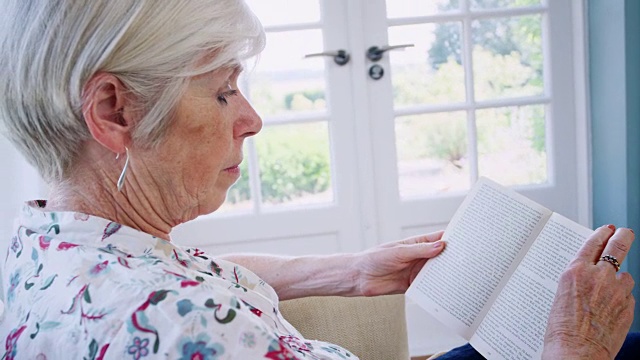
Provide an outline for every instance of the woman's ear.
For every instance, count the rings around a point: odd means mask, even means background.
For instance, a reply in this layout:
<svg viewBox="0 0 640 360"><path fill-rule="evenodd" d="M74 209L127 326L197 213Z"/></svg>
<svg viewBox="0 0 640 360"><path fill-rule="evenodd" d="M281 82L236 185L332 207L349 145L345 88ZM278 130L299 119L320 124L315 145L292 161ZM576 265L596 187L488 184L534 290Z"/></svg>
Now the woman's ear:
<svg viewBox="0 0 640 360"><path fill-rule="evenodd" d="M114 75L107 73L97 73L88 81L84 89L82 111L85 122L93 138L99 143L116 154L123 153L130 142L131 120L131 102L129 98L131 95L127 90L122 82Z"/></svg>

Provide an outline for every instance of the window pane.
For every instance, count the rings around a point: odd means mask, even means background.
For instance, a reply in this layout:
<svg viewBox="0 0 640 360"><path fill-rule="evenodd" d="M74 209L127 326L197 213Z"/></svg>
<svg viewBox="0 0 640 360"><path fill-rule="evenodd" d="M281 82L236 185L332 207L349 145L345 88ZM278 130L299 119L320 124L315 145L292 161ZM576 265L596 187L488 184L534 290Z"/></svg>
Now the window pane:
<svg viewBox="0 0 640 360"><path fill-rule="evenodd" d="M465 112L442 113L397 118L395 125L399 180L399 190L401 198L407 198L460 191L468 189L470 181L467 151L467 125Z"/></svg>
<svg viewBox="0 0 640 360"><path fill-rule="evenodd" d="M248 71L249 81L249 93L252 104L261 115L265 116L311 110L326 110L326 104L325 92L326 86L324 71L324 57L304 59L304 55L322 51L323 47L322 34L320 30L303 30L305 31L267 33L267 45L259 60L255 69Z"/></svg>
<svg viewBox="0 0 640 360"><path fill-rule="evenodd" d="M304 204L329 203L333 201L333 194L331 184L331 171L328 126L326 122L317 122L304 124L272 126L266 128L255 139L259 159L262 194L262 200L265 205L284 204Z"/></svg>
<svg viewBox="0 0 640 360"><path fill-rule="evenodd" d="M282 0L246 0L247 3L263 24L265 26L290 24L293 23L299 23L320 22L320 10L318 0L298 0L294 1Z"/></svg>
<svg viewBox="0 0 640 360"><path fill-rule="evenodd" d="M399 51L390 51L390 57L394 98L394 102L396 106L453 102L463 102L465 98L465 90L464 71L461 59L461 23L449 23L427 24L393 27L389 29L389 44L414 44L415 46Z"/></svg>
<svg viewBox="0 0 640 360"><path fill-rule="evenodd" d="M459 0L387 0L386 3L388 18L407 17L431 15L454 10L459 10Z"/></svg>
<svg viewBox="0 0 640 360"><path fill-rule="evenodd" d="M250 212L253 208L253 203L251 199L251 194L249 180L248 161L245 159L240 166L241 176L235 184L229 189L225 203L215 212L217 213L240 212Z"/></svg>
<svg viewBox="0 0 640 360"><path fill-rule="evenodd" d="M473 63L475 90L475 96L477 100L484 100L500 98L540 95L544 93L543 78L542 21L541 15L526 16L474 21L472 27L474 43L473 54Z"/></svg>
<svg viewBox="0 0 640 360"><path fill-rule="evenodd" d="M548 182L547 165L547 156L545 140L545 108L542 104L533 106L509 107L480 110L476 111L479 163L479 173L505 185L541 184Z"/></svg>
<svg viewBox="0 0 640 360"><path fill-rule="evenodd" d="M508 7L511 8L515 7L532 6L540 5L542 1L538 0L471 0L470 2L472 9L491 9Z"/></svg>

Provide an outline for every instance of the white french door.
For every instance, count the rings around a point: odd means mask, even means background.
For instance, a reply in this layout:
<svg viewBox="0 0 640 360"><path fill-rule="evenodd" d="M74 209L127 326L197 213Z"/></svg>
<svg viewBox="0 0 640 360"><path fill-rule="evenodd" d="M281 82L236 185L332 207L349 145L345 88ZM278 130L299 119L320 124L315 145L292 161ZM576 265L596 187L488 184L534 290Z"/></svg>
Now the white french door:
<svg viewBox="0 0 640 360"><path fill-rule="evenodd" d="M372 149L375 173L385 175L376 177L379 233L382 239L392 239L445 226L467 190L479 176L487 176L503 184L517 188L522 193L566 216L584 223L588 222L580 208L578 190L587 173L578 174L585 161L578 149L578 130L586 124L585 119L577 119L574 72L573 9L580 2L528 0L396 0L392 1L369 1L363 8L366 46L415 44L401 52L389 51L377 62L368 61L367 66L380 65L389 75L377 80L369 79L363 89L367 91L371 115Z"/></svg>
<svg viewBox="0 0 640 360"><path fill-rule="evenodd" d="M173 236L181 243L202 247L214 254L243 251L298 255L355 251L414 234L444 228L473 182L483 175L510 186L559 213L589 226L586 118L584 94L584 57L582 0L296 0L250 0L249 4L263 22L267 33L267 46L254 69L249 66L241 88L265 121L262 133L246 142L242 179L232 188L223 209L177 228ZM412 356L458 344L461 340L445 332L420 310L410 305L408 320ZM398 45L413 45L387 51L375 51Z"/></svg>

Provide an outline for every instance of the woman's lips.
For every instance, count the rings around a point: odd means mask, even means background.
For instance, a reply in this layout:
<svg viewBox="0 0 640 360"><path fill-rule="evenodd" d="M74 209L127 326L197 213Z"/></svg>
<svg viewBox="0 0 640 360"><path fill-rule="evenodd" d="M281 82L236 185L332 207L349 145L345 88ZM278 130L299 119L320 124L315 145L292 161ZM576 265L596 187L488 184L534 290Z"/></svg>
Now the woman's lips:
<svg viewBox="0 0 640 360"><path fill-rule="evenodd" d="M239 175L240 173L239 165L237 165L224 169L225 172L236 175Z"/></svg>

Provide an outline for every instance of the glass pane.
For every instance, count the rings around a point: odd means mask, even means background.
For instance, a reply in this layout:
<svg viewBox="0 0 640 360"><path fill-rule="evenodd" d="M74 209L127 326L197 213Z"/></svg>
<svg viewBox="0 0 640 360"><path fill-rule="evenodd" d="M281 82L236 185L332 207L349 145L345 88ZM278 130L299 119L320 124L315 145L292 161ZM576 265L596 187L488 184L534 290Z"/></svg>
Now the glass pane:
<svg viewBox="0 0 640 360"><path fill-rule="evenodd" d="M430 104L452 102L463 102L465 98L465 90L464 71L461 59L461 23L450 23L427 24L391 27L389 31L389 44L414 44L415 46L403 50L390 52L390 59L395 107L420 104Z"/></svg>
<svg viewBox="0 0 640 360"><path fill-rule="evenodd" d="M267 116L302 111L326 109L326 83L324 73L324 57L304 59L304 55L323 51L323 38L320 30L303 30L305 31L267 33L267 45L255 68L248 71L250 88L249 93L252 104L262 116Z"/></svg>
<svg viewBox="0 0 640 360"><path fill-rule="evenodd" d="M500 98L539 95L544 94L543 77L542 22L541 14L528 16L473 21L472 28L474 41L473 56L473 64L475 88L475 96L477 100L483 100Z"/></svg>
<svg viewBox="0 0 640 360"><path fill-rule="evenodd" d="M408 17L432 15L444 12L459 10L459 0L387 0L386 2L387 14L388 18Z"/></svg>
<svg viewBox="0 0 640 360"><path fill-rule="evenodd" d="M472 9L491 9L509 7L507 8L532 6L541 5L541 0L471 0L470 3Z"/></svg>
<svg viewBox="0 0 640 360"><path fill-rule="evenodd" d="M325 121L305 124L270 126L265 128L255 139L259 159L262 194L262 200L265 205L285 204L289 205L327 203L333 202L328 125Z"/></svg>
<svg viewBox="0 0 640 360"><path fill-rule="evenodd" d="M245 159L240 165L241 176L233 186L229 189L225 203L215 212L217 213L240 212L250 212L253 208L253 203L251 199L251 194L249 180L248 161Z"/></svg>
<svg viewBox="0 0 640 360"><path fill-rule="evenodd" d="M395 124L400 196L405 198L462 191L468 189L470 181L467 151L467 125L465 112L452 112L413 116L401 117L397 119Z"/></svg>
<svg viewBox="0 0 640 360"><path fill-rule="evenodd" d="M479 174L490 178L505 185L543 184L548 181L547 164L547 156L545 140L545 105L534 105L530 106L495 108L476 111L478 146Z"/></svg>
<svg viewBox="0 0 640 360"><path fill-rule="evenodd" d="M281 25L296 23L320 22L320 9L318 0L297 0L293 1L283 0L246 0L246 2L263 24L264 26Z"/></svg>

